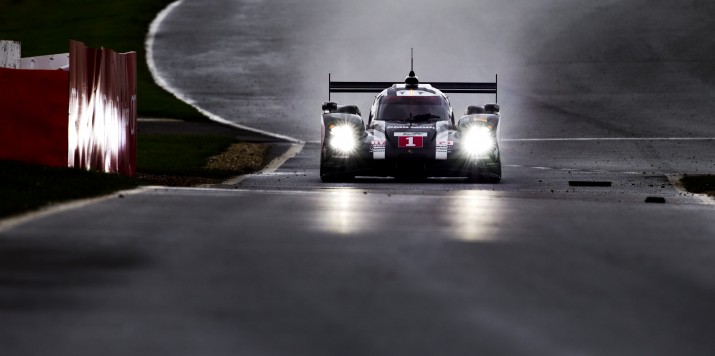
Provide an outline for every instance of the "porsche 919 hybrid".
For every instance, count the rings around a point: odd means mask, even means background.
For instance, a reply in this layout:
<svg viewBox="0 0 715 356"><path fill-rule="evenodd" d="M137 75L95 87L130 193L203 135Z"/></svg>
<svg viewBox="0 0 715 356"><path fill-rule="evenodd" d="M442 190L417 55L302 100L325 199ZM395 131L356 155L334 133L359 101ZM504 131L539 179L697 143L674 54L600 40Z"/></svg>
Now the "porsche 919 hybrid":
<svg viewBox="0 0 715 356"><path fill-rule="evenodd" d="M323 182L349 181L357 176L382 176L408 180L416 180L431 177L463 177L472 182L497 183L501 178L501 161L498 139L499 118L499 104L491 104L468 106L463 116L456 121L446 93L496 94L498 83L457 83L449 82L421 84L412 69L403 83L371 82L334 82L329 80L329 92L355 93L380 91L372 104L366 123L362 119L360 109L354 105L340 105L329 100L322 105L320 176Z"/></svg>

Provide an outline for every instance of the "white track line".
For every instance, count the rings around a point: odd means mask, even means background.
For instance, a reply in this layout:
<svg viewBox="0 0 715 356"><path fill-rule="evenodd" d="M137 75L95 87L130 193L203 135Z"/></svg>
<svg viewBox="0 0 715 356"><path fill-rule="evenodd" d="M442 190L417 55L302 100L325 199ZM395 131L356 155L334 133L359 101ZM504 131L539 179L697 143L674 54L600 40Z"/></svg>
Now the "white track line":
<svg viewBox="0 0 715 356"><path fill-rule="evenodd" d="M224 185L236 185L248 178L252 176L270 174L274 172L284 164L288 160L294 157L301 152L304 146L304 143L297 143L292 145L286 152L279 156L275 158L259 172L240 176L230 179L222 183Z"/></svg>
<svg viewBox="0 0 715 356"><path fill-rule="evenodd" d="M528 138L506 139L501 139L500 142L530 142L553 141L704 141L715 140L715 137L606 137L602 138Z"/></svg>
<svg viewBox="0 0 715 356"><path fill-rule="evenodd" d="M27 213L0 220L0 234L13 228L31 221L53 215L59 213L73 210L106 201L111 199L115 199L121 195L126 196L138 194L157 187L141 187L131 190L121 191L112 193L104 196L84 199L71 201L54 205L48 206L36 211L32 211Z"/></svg>
<svg viewBox="0 0 715 356"><path fill-rule="evenodd" d="M182 122L182 120L175 119L157 118L137 118L137 121L140 122Z"/></svg>
<svg viewBox="0 0 715 356"><path fill-rule="evenodd" d="M154 187L153 191L156 194L160 194L163 192L170 192L173 194L178 192L193 193L199 193L203 195L210 193L221 195L233 195L245 193L278 194L281 195L285 194L296 195L303 195L314 194L314 190L278 190L256 189L243 189L239 188L235 189L217 188L184 187Z"/></svg>
<svg viewBox="0 0 715 356"><path fill-rule="evenodd" d="M145 47L147 63L152 76L156 83L161 87L182 101L187 103L212 120L220 123L240 129L295 143L302 143L301 140L288 136L270 132L238 124L234 122L227 120L196 105L195 101L177 89L171 86L160 74L156 66L154 58L153 49L155 38L161 24L174 9L181 4L183 0L179 0L170 4L160 12L151 24L145 42Z"/></svg>

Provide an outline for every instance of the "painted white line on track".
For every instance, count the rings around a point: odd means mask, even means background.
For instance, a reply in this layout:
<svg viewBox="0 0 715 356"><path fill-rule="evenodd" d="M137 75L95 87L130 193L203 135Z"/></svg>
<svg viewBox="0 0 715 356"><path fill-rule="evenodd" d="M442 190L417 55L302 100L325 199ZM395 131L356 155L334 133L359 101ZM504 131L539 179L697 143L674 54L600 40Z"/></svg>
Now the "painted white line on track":
<svg viewBox="0 0 715 356"><path fill-rule="evenodd" d="M236 185L249 177L256 176L272 174L279 168L288 160L294 157L301 152L305 144L305 143L294 143L286 152L279 156L275 158L259 172L240 176L230 179L221 184L228 185Z"/></svg>
<svg viewBox="0 0 715 356"><path fill-rule="evenodd" d="M715 140L715 137L604 137L600 138L527 138L505 139L499 140L502 142L519 142L564 141L706 141Z"/></svg>
<svg viewBox="0 0 715 356"><path fill-rule="evenodd" d="M314 194L318 189L304 190L296 190L292 189L280 190L254 189L243 189L239 188L235 189L215 188L207 187L208 188L196 187L177 187L162 186L158 187L153 187L152 192L159 194L165 192L179 193L183 192L188 193L195 193L208 194L215 193L221 195L233 195L247 193L251 193L289 195L303 195ZM151 191L147 191L148 195L152 193Z"/></svg>
<svg viewBox="0 0 715 356"><path fill-rule="evenodd" d="M21 225L34 220L50 216L56 214L81 208L116 198L121 195L126 196L138 194L145 192L156 187L141 187L135 189L116 192L103 196L78 200L71 201L45 207L39 210L26 213L1 220L0 221L0 234Z"/></svg>
<svg viewBox="0 0 715 356"><path fill-rule="evenodd" d="M184 122L181 120L176 119L160 118L137 118L137 121L140 122L160 122L164 123L171 122Z"/></svg>
<svg viewBox="0 0 715 356"><path fill-rule="evenodd" d="M212 120L232 127L291 142L296 143L302 143L303 141L292 137L262 130L242 125L236 123L225 119L198 106L195 101L177 89L171 86L160 74L156 66L154 58L153 49L155 38L161 24L171 12L183 2L183 0L177 0L163 9L151 23L145 42L145 48L148 67L153 78L157 84L180 100L187 103Z"/></svg>

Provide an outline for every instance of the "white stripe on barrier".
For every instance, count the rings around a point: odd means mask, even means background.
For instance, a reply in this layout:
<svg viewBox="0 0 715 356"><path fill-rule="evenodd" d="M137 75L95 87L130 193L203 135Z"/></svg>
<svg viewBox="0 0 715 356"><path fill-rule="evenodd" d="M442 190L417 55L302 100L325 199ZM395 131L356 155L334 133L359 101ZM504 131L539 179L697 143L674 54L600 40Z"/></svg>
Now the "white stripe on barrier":
<svg viewBox="0 0 715 356"><path fill-rule="evenodd" d="M0 68L5 68L16 69L20 68L21 46L20 42L12 41L0 40Z"/></svg>
<svg viewBox="0 0 715 356"><path fill-rule="evenodd" d="M57 70L58 69L69 68L69 53L62 53L58 54L21 58L20 61L20 69L25 69Z"/></svg>

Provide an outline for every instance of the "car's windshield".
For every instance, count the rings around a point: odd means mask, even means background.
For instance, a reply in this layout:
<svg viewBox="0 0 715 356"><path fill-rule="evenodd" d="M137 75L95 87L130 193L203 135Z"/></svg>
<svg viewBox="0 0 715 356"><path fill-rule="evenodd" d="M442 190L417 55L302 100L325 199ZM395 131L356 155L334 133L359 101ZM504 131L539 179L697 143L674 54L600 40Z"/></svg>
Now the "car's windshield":
<svg viewBox="0 0 715 356"><path fill-rule="evenodd" d="M433 122L448 119L448 107L446 101L440 96L384 96L380 99L378 112L375 120L393 121L420 122Z"/></svg>

